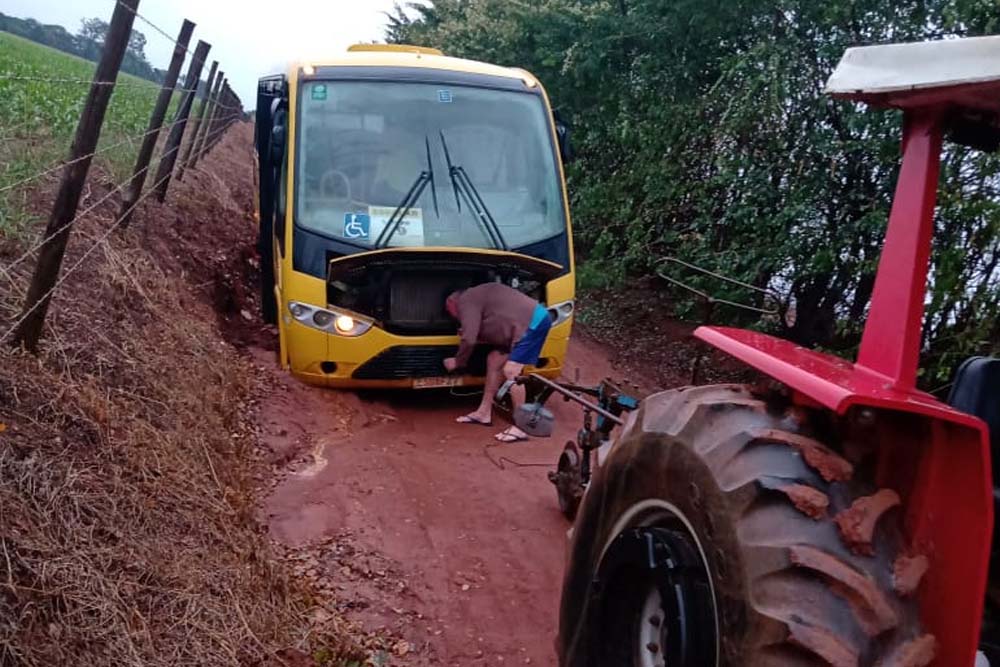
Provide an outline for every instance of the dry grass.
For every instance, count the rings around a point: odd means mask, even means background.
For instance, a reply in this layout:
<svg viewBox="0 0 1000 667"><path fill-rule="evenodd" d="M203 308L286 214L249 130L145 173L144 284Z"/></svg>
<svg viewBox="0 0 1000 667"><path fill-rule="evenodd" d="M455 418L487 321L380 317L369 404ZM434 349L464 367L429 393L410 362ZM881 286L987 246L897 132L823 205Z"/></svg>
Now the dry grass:
<svg viewBox="0 0 1000 667"><path fill-rule="evenodd" d="M351 631L337 617L317 612L314 600L273 561L264 535L254 518L255 435L251 426L258 380L255 368L220 338L212 309L175 263L185 249L174 248L173 258L147 252L148 229L112 238L60 292L53 305L43 350L39 358L0 344L0 510L0 665L264 665L359 664L365 653L347 639ZM27 270L0 279L0 331L6 330L21 300ZM111 221L113 201L76 231L66 263L85 249Z"/></svg>

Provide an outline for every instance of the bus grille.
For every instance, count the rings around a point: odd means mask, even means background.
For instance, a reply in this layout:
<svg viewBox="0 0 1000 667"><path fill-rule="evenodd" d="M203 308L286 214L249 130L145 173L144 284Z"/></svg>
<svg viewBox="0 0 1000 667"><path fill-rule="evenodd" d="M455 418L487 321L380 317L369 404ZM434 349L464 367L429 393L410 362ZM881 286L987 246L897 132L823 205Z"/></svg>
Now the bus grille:
<svg viewBox="0 0 1000 667"><path fill-rule="evenodd" d="M391 380L442 376L447 374L443 366L443 360L454 355L456 351L456 346L396 346L386 349L357 368L352 375L353 379L366 380ZM468 365L468 374L475 376L485 376L487 348L479 346L475 349Z"/></svg>

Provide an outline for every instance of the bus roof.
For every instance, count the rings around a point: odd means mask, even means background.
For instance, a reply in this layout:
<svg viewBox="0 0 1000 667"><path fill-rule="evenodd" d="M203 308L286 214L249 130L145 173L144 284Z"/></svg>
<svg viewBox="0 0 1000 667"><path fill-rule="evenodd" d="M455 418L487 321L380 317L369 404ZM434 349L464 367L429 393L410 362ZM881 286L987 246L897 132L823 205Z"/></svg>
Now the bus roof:
<svg viewBox="0 0 1000 667"><path fill-rule="evenodd" d="M505 67L477 61L451 57L445 55L435 49L407 45L359 44L351 47L344 53L332 57L295 61L289 64L287 72L290 76L294 76L300 68L307 66L318 67L410 67L453 71L522 80L531 87L538 85L537 79L527 71L517 68Z"/></svg>

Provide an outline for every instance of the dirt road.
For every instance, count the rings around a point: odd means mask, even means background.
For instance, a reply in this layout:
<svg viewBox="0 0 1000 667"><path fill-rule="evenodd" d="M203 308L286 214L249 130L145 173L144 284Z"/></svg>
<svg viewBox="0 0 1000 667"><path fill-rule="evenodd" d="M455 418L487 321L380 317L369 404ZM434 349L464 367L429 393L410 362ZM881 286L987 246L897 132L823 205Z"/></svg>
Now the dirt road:
<svg viewBox="0 0 1000 667"><path fill-rule="evenodd" d="M274 394L264 401L260 426L278 478L262 509L273 539L289 549L300 574L314 579L359 625L397 637L390 665L552 664L567 523L559 512L546 470L582 422L579 410L560 401L551 401L559 421L553 438L493 447L499 419L492 428L455 424L453 419L474 405L478 397L455 397L447 391L363 394L309 388L274 370ZM596 381L614 374L601 347L582 336L572 342L568 365L570 378L579 367L581 380ZM272 353L257 349L259 360L273 366ZM541 464L521 468L517 463Z"/></svg>

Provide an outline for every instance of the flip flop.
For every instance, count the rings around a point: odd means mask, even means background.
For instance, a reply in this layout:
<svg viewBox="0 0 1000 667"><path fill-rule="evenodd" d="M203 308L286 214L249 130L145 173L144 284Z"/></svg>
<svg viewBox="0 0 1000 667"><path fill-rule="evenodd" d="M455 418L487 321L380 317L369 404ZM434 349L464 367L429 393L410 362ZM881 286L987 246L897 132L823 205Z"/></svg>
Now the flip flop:
<svg viewBox="0 0 1000 667"><path fill-rule="evenodd" d="M495 436L495 440L502 443L514 443L528 440L528 436L524 435L519 435L512 432L512 427L510 427Z"/></svg>
<svg viewBox="0 0 1000 667"><path fill-rule="evenodd" d="M475 417L471 415L464 415L456 418L456 422L462 424L473 424L485 426L491 426L492 422L490 421L484 421Z"/></svg>

